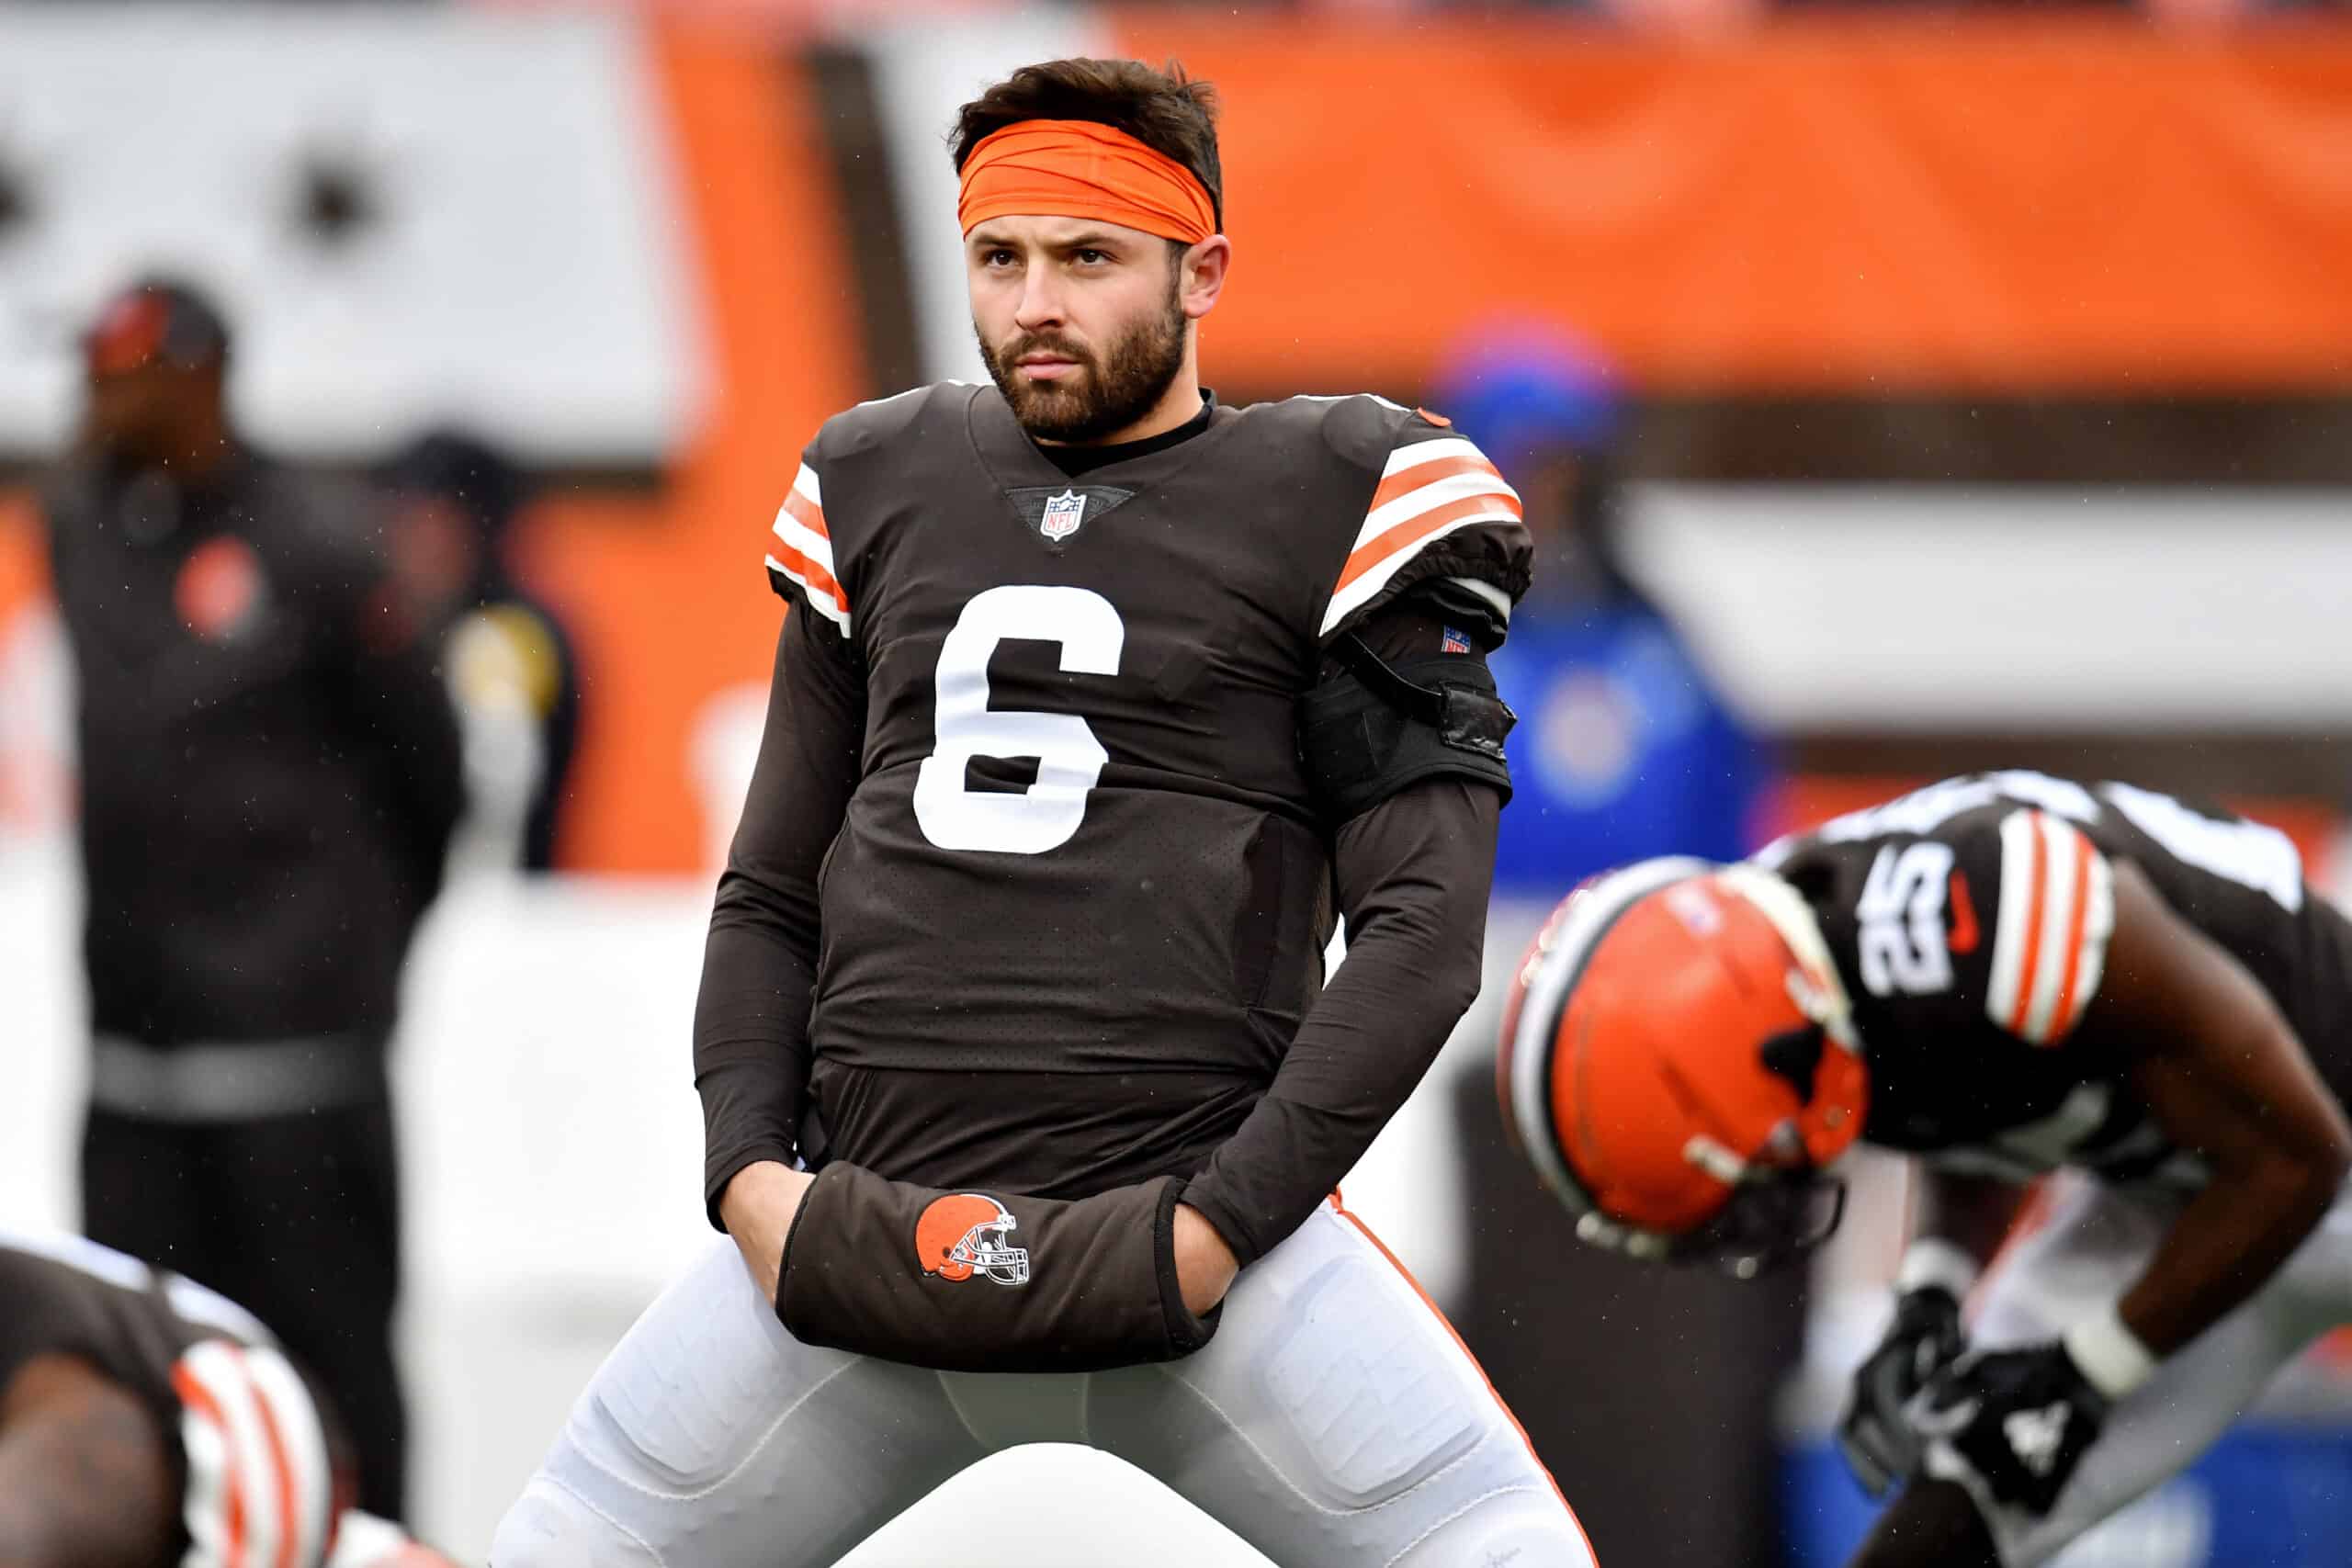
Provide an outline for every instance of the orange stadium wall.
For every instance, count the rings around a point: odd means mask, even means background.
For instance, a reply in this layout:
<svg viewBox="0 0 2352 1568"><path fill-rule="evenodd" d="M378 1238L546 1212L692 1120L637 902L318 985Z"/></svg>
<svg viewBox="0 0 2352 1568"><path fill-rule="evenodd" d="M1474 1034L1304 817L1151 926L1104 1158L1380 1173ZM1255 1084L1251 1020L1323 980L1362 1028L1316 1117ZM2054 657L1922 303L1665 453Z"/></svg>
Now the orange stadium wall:
<svg viewBox="0 0 2352 1568"><path fill-rule="evenodd" d="M695 728L712 696L740 682L765 681L781 613L761 570L764 529L797 470L800 447L828 415L868 395L855 345L855 303L809 75L799 56L750 47L738 35L678 22L660 28L650 41L673 130L677 174L694 224L715 395L708 423L655 499L552 498L532 521L531 561L549 595L578 617L584 651L586 716L560 858L578 870L670 874L705 865L707 830L693 773Z"/></svg>
<svg viewBox="0 0 2352 1568"><path fill-rule="evenodd" d="M1114 8L1101 15L1124 49L1152 59L1174 54L1225 90L1225 158L1240 269L1204 340L1213 379L1254 389L1421 389L1446 342L1478 318L1510 310L1567 317L1620 360L1641 392L1913 389L2293 390L2352 386L2352 25L2291 22L2225 34L2155 33L2121 20L1791 22L1715 40L1672 40L1525 20L1346 24ZM665 874L705 867L709 833L694 774L695 733L717 694L763 682L778 615L758 570L764 528L807 438L828 413L877 392L864 365L856 273L870 236L850 233L809 57L729 28L666 19L639 35L673 139L673 175L691 235L711 390L703 421L655 492L570 491L542 502L526 531L535 575L575 619L588 685L587 718L561 858L579 870ZM26 506L0 499L0 617L41 592Z"/></svg>
<svg viewBox="0 0 2352 1568"><path fill-rule="evenodd" d="M1419 386L1453 336L1496 310L1568 313L1647 390L2340 388L2352 378L2352 28L2339 20L2215 32L2153 30L2132 16L1804 17L1707 42L1563 26L1540 17L1337 26L1326 17L1253 19L1189 9L1114 13L1121 47L1146 59L1174 56L1224 91L1222 149L1238 270L1206 339L1218 375L1254 387Z"/></svg>

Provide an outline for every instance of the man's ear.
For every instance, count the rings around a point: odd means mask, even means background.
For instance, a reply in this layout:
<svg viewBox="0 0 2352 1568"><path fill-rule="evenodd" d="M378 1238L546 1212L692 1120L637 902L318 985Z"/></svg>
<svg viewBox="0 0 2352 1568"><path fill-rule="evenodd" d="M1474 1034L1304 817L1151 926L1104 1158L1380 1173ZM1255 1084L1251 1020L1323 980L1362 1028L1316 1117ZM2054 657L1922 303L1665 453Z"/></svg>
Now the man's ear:
<svg viewBox="0 0 2352 1568"><path fill-rule="evenodd" d="M1197 320L1206 315L1217 301L1229 272L1232 247L1227 237L1217 233L1187 247L1179 264L1179 297L1183 312L1189 319Z"/></svg>

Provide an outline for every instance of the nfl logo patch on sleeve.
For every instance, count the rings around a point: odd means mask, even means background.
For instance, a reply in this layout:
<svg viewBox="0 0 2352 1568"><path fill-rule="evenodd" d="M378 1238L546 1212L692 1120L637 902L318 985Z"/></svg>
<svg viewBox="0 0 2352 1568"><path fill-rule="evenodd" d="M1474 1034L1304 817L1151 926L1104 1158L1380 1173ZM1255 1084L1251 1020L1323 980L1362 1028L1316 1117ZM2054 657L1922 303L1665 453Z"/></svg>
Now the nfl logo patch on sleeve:
<svg viewBox="0 0 2352 1568"><path fill-rule="evenodd" d="M1067 490L1047 499L1038 525L1041 534L1047 541L1059 542L1076 533L1083 523L1088 497L1072 490Z"/></svg>

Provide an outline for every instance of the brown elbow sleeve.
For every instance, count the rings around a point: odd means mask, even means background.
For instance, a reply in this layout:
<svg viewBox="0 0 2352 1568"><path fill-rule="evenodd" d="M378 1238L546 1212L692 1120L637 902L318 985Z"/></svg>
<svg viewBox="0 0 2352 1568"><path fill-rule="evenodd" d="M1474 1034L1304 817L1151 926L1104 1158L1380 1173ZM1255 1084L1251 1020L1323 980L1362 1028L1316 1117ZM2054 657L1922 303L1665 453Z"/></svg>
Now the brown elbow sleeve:
<svg viewBox="0 0 2352 1568"><path fill-rule="evenodd" d="M926 1188L887 1179L854 1166L838 1163L826 1167L806 1195L786 1241L776 1298L777 1315L796 1339L944 1371L1081 1371L1178 1359L1202 1347L1214 1332L1216 1313L1196 1319L1182 1304L1173 1260L1173 1216L1182 1182L1170 1177L1073 1201Z"/></svg>

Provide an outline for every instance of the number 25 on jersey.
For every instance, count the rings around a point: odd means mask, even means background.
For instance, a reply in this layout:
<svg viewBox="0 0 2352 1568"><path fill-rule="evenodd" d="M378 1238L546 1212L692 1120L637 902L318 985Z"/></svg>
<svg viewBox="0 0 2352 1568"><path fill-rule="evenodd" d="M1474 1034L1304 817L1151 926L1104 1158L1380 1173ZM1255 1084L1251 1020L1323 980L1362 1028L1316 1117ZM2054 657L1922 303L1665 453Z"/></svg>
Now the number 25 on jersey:
<svg viewBox="0 0 2352 1568"><path fill-rule="evenodd" d="M1872 863L1857 904L1860 970L1864 986L1875 996L1931 994L1951 988L1953 976L1943 919L1954 862L1953 849L1942 843L1924 841L1883 848Z"/></svg>

